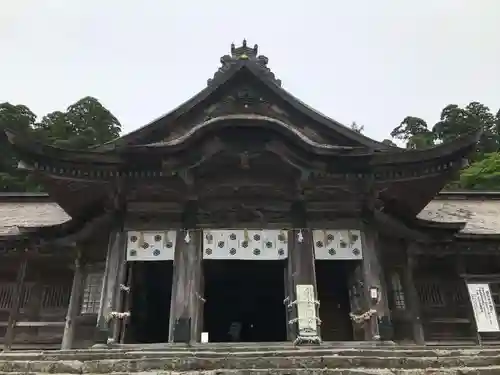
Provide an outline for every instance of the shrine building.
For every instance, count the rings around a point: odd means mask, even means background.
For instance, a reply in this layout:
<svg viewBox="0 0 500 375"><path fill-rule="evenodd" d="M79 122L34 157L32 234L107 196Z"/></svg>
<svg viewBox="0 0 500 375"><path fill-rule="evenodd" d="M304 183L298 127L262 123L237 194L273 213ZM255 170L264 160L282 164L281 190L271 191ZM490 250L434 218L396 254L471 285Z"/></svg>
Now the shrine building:
<svg viewBox="0 0 500 375"><path fill-rule="evenodd" d="M498 322L491 320L481 334L473 305L492 300L490 317L500 305L500 193L440 193L465 165L481 134L471 134L425 150L407 150L375 141L312 109L286 90L268 66L268 59L244 41L241 47L231 46L231 54L222 57L219 69L200 92L164 116L107 144L81 151L53 147L7 130L4 137L22 160L18 167L31 173L48 194L0 194L0 331L4 348L79 348L101 343L112 345L188 342L290 342L301 343L388 341L398 343L473 342L498 339ZM489 286L484 302L471 298L469 284Z"/></svg>

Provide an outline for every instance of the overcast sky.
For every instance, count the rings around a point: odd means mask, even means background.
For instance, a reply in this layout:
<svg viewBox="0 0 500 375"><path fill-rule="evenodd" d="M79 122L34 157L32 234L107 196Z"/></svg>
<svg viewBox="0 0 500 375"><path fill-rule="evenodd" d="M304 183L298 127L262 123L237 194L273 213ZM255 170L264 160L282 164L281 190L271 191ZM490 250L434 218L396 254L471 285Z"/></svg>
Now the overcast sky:
<svg viewBox="0 0 500 375"><path fill-rule="evenodd" d="M219 57L229 52L231 42L239 43L245 37L250 45L258 43L259 52L269 57L269 65L288 91L327 115L348 125L353 121L365 126L365 134L382 141L407 114L422 117L432 125L437 119L442 108L449 103L464 105L471 101L480 101L496 111L500 108L500 0L295 0L254 1L221 0L1 0L0 21L0 100L29 106L39 117L53 110L62 110L83 96L95 96L120 119L126 133L169 111L202 89L219 66Z"/></svg>

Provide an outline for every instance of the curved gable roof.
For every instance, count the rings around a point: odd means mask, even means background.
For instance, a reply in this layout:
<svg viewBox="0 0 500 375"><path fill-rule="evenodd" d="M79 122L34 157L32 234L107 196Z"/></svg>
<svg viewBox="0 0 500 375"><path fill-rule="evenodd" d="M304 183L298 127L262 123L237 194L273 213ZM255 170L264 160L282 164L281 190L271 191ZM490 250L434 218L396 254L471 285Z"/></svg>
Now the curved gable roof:
<svg viewBox="0 0 500 375"><path fill-rule="evenodd" d="M210 97L218 92L222 86L238 79L241 74L249 73L248 78L257 80L265 85L272 93L317 124L324 126L324 130L335 133L354 142L359 145L373 150L394 150L394 147L374 140L313 109L296 97L281 87L281 81L277 80L267 66L267 57L257 55L257 46L250 48L246 46L245 40L242 47L236 48L232 45L232 56L223 56L221 60L222 66L208 83L207 87L171 111L136 130L96 148L97 149L108 149L122 146L149 143L148 137L163 127L171 128L175 127L175 120L192 110Z"/></svg>

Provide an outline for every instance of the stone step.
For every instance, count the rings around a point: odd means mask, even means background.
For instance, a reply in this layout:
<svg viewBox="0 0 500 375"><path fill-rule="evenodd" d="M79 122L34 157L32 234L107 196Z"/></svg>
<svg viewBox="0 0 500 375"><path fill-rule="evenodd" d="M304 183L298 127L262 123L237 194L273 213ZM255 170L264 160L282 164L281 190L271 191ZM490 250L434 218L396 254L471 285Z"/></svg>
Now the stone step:
<svg viewBox="0 0 500 375"><path fill-rule="evenodd" d="M485 347L439 349L431 348L423 349L404 348L382 349L324 349L320 347L313 347L307 348L302 347L298 348L283 348L273 351L240 351L242 348L237 348L233 351L214 351L197 349L161 350L135 350L129 351L122 349L89 349L58 351L15 351L0 353L0 361L46 361L71 360L82 361L108 359L118 360L123 359L131 360L145 358L153 359L160 358L183 358L196 357L202 359L214 359L231 357L244 358L251 358L294 357L298 358L313 357L357 357L361 358L370 357L395 357L403 359L423 358L482 357L500 357L500 348L483 348Z"/></svg>
<svg viewBox="0 0 500 375"><path fill-rule="evenodd" d="M288 369L236 369L201 371L156 371L136 373L136 375L292 375L387 375L496 375L500 374L500 366L481 367L469 368L461 367L434 369L419 369L415 370L401 369L394 370L390 369L366 369L362 368L352 369L295 369L293 372ZM0 372L0 375L45 375L48 373L40 372ZM114 373L110 375L128 375L129 373ZM70 375L74 373L59 373L56 375ZM87 375L102 375L98 373L90 373Z"/></svg>
<svg viewBox="0 0 500 375"><path fill-rule="evenodd" d="M384 357L336 356L327 356L305 357L281 356L257 357L221 356L217 358L182 357L127 359L107 359L82 361L74 360L16 360L0 361L0 372L10 373L15 372L27 373L84 374L136 373L162 371L240 370L253 369L289 370L295 372L296 369L351 369L355 368L374 369L402 369L411 370L423 369L458 368L500 367L500 356L470 356L448 357Z"/></svg>

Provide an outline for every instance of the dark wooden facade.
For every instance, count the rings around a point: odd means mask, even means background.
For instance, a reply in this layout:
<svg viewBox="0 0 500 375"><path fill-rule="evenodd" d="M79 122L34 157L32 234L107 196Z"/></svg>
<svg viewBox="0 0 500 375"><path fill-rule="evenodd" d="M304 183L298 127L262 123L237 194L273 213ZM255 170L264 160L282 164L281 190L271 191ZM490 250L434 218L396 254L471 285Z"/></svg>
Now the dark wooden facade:
<svg viewBox="0 0 500 375"><path fill-rule="evenodd" d="M211 301L207 297L212 275L223 274L223 266L207 266L205 240L211 230L224 229L247 232L251 230L280 230L287 239L286 255L277 269L265 275L264 263L253 271L283 284L285 340L299 339L296 285L311 285L319 305L318 335L325 341L397 340L421 343L438 340L476 339L464 279L499 275L495 234L463 234L464 222L433 221L416 217L464 165L480 134L473 134L424 151L404 150L376 142L310 109L284 89L268 67L268 59L244 44L221 59L222 66L201 92L165 116L110 143L85 151L64 150L38 143L7 130L6 137L23 160L22 167L30 171L46 188L51 198L72 218L64 222L37 228L23 227L2 237L3 250L0 268L0 314L5 328L4 343L7 348L22 345L62 345L63 349L107 340L112 342L199 341L207 325ZM171 265L160 269L151 262L128 262L126 250L131 231L155 231L165 239L169 230L176 234ZM322 230L358 231L363 251L361 259L344 262L318 260L316 233ZM150 310L164 311L153 328L147 325L153 319L146 309L133 308L161 294L164 303ZM265 295L266 283L254 280L259 295ZM345 283L344 295L330 286L337 282ZM232 301L220 299L220 310ZM371 290L379 291L376 299L370 296ZM265 308L261 306L253 312L258 315Z"/></svg>

